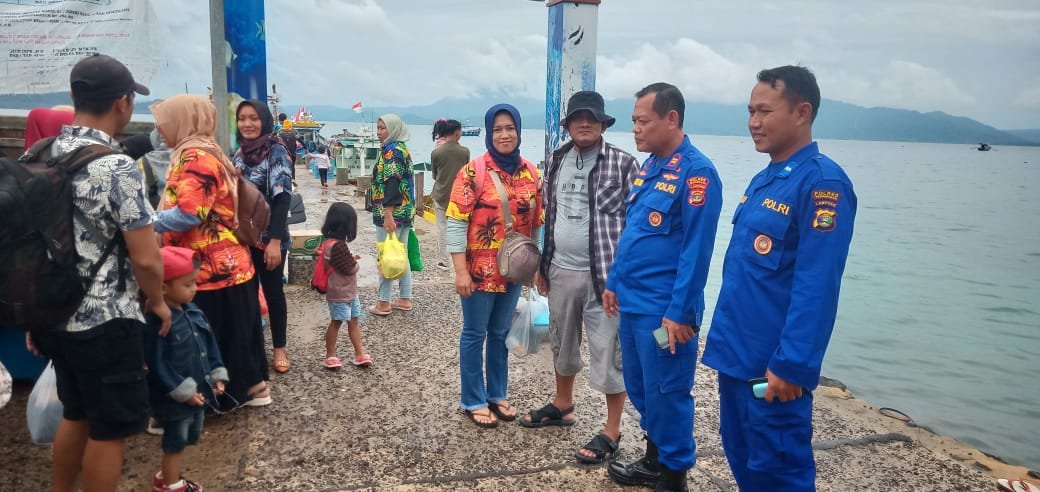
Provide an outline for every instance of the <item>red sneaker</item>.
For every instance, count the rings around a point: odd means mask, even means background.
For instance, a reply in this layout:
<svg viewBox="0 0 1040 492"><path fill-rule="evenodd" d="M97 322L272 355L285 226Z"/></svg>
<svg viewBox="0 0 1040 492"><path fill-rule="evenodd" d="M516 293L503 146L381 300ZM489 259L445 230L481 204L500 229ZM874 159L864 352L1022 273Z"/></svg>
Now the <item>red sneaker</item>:
<svg viewBox="0 0 1040 492"><path fill-rule="evenodd" d="M163 490L163 492L200 492L204 489L196 483L188 480L182 479L174 484L166 486Z"/></svg>

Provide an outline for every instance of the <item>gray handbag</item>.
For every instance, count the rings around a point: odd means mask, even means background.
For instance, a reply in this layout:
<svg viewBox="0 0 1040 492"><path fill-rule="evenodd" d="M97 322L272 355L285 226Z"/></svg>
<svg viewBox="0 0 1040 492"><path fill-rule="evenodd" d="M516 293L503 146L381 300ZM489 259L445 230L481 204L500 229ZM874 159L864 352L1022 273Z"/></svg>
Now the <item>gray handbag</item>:
<svg viewBox="0 0 1040 492"><path fill-rule="evenodd" d="M506 236L497 254L497 260L500 274L508 281L530 287L533 283L534 276L538 269L540 261L540 252L537 243L529 237L512 229L512 214L510 209L508 196L496 171L488 170L500 197L505 223Z"/></svg>

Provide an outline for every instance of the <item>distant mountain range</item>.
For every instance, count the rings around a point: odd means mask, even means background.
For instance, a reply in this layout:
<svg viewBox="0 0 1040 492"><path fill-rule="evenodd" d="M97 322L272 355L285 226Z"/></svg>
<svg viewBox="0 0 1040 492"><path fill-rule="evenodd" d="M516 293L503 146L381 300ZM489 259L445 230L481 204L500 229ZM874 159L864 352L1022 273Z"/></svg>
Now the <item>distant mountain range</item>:
<svg viewBox="0 0 1040 492"><path fill-rule="evenodd" d="M1040 146L1040 129L1001 130L969 118L954 116L940 111L926 112L879 107L868 108L833 100L824 100L813 132L815 138L859 140L953 143ZM282 111L290 115L303 105L320 121L359 122L372 120L374 116L390 112L395 113L411 124L430 124L438 118L450 117L468 124L483 126L483 115L488 107L505 99L520 110L524 128L542 128L544 124L544 101L528 98L480 96L469 99L443 99L431 104L418 106L389 106L367 107L359 114L347 108L327 105L283 104ZM747 111L744 105L694 102L687 105L685 126L687 131L696 134L747 136ZM0 95L0 108L25 109L71 103L66 92L31 95ZM629 132L632 101L627 99L606 100L606 111L618 120L612 130ZM152 101L137 101L135 112L146 113Z"/></svg>

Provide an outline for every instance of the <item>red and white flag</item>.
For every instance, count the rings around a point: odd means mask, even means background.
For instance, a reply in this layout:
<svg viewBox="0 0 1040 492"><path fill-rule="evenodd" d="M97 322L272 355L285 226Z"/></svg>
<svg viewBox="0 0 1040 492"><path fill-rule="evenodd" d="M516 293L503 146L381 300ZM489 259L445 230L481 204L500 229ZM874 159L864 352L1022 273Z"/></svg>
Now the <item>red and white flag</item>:
<svg viewBox="0 0 1040 492"><path fill-rule="evenodd" d="M361 113L362 111L362 103L359 101L353 104L351 109L357 113Z"/></svg>

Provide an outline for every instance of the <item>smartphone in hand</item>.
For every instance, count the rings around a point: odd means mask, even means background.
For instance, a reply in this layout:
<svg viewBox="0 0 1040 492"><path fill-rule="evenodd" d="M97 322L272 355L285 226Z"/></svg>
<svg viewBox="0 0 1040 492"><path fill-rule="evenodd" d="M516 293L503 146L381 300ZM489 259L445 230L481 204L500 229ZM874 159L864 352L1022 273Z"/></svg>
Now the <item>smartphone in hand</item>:
<svg viewBox="0 0 1040 492"><path fill-rule="evenodd" d="M755 378L748 381L749 387L755 399L764 399L765 394L768 384L768 379L765 377L761 377L759 378Z"/></svg>
<svg viewBox="0 0 1040 492"><path fill-rule="evenodd" d="M661 326L659 328L655 329L652 333L656 341L659 348L663 350L668 349L669 343L669 339L667 327Z"/></svg>

